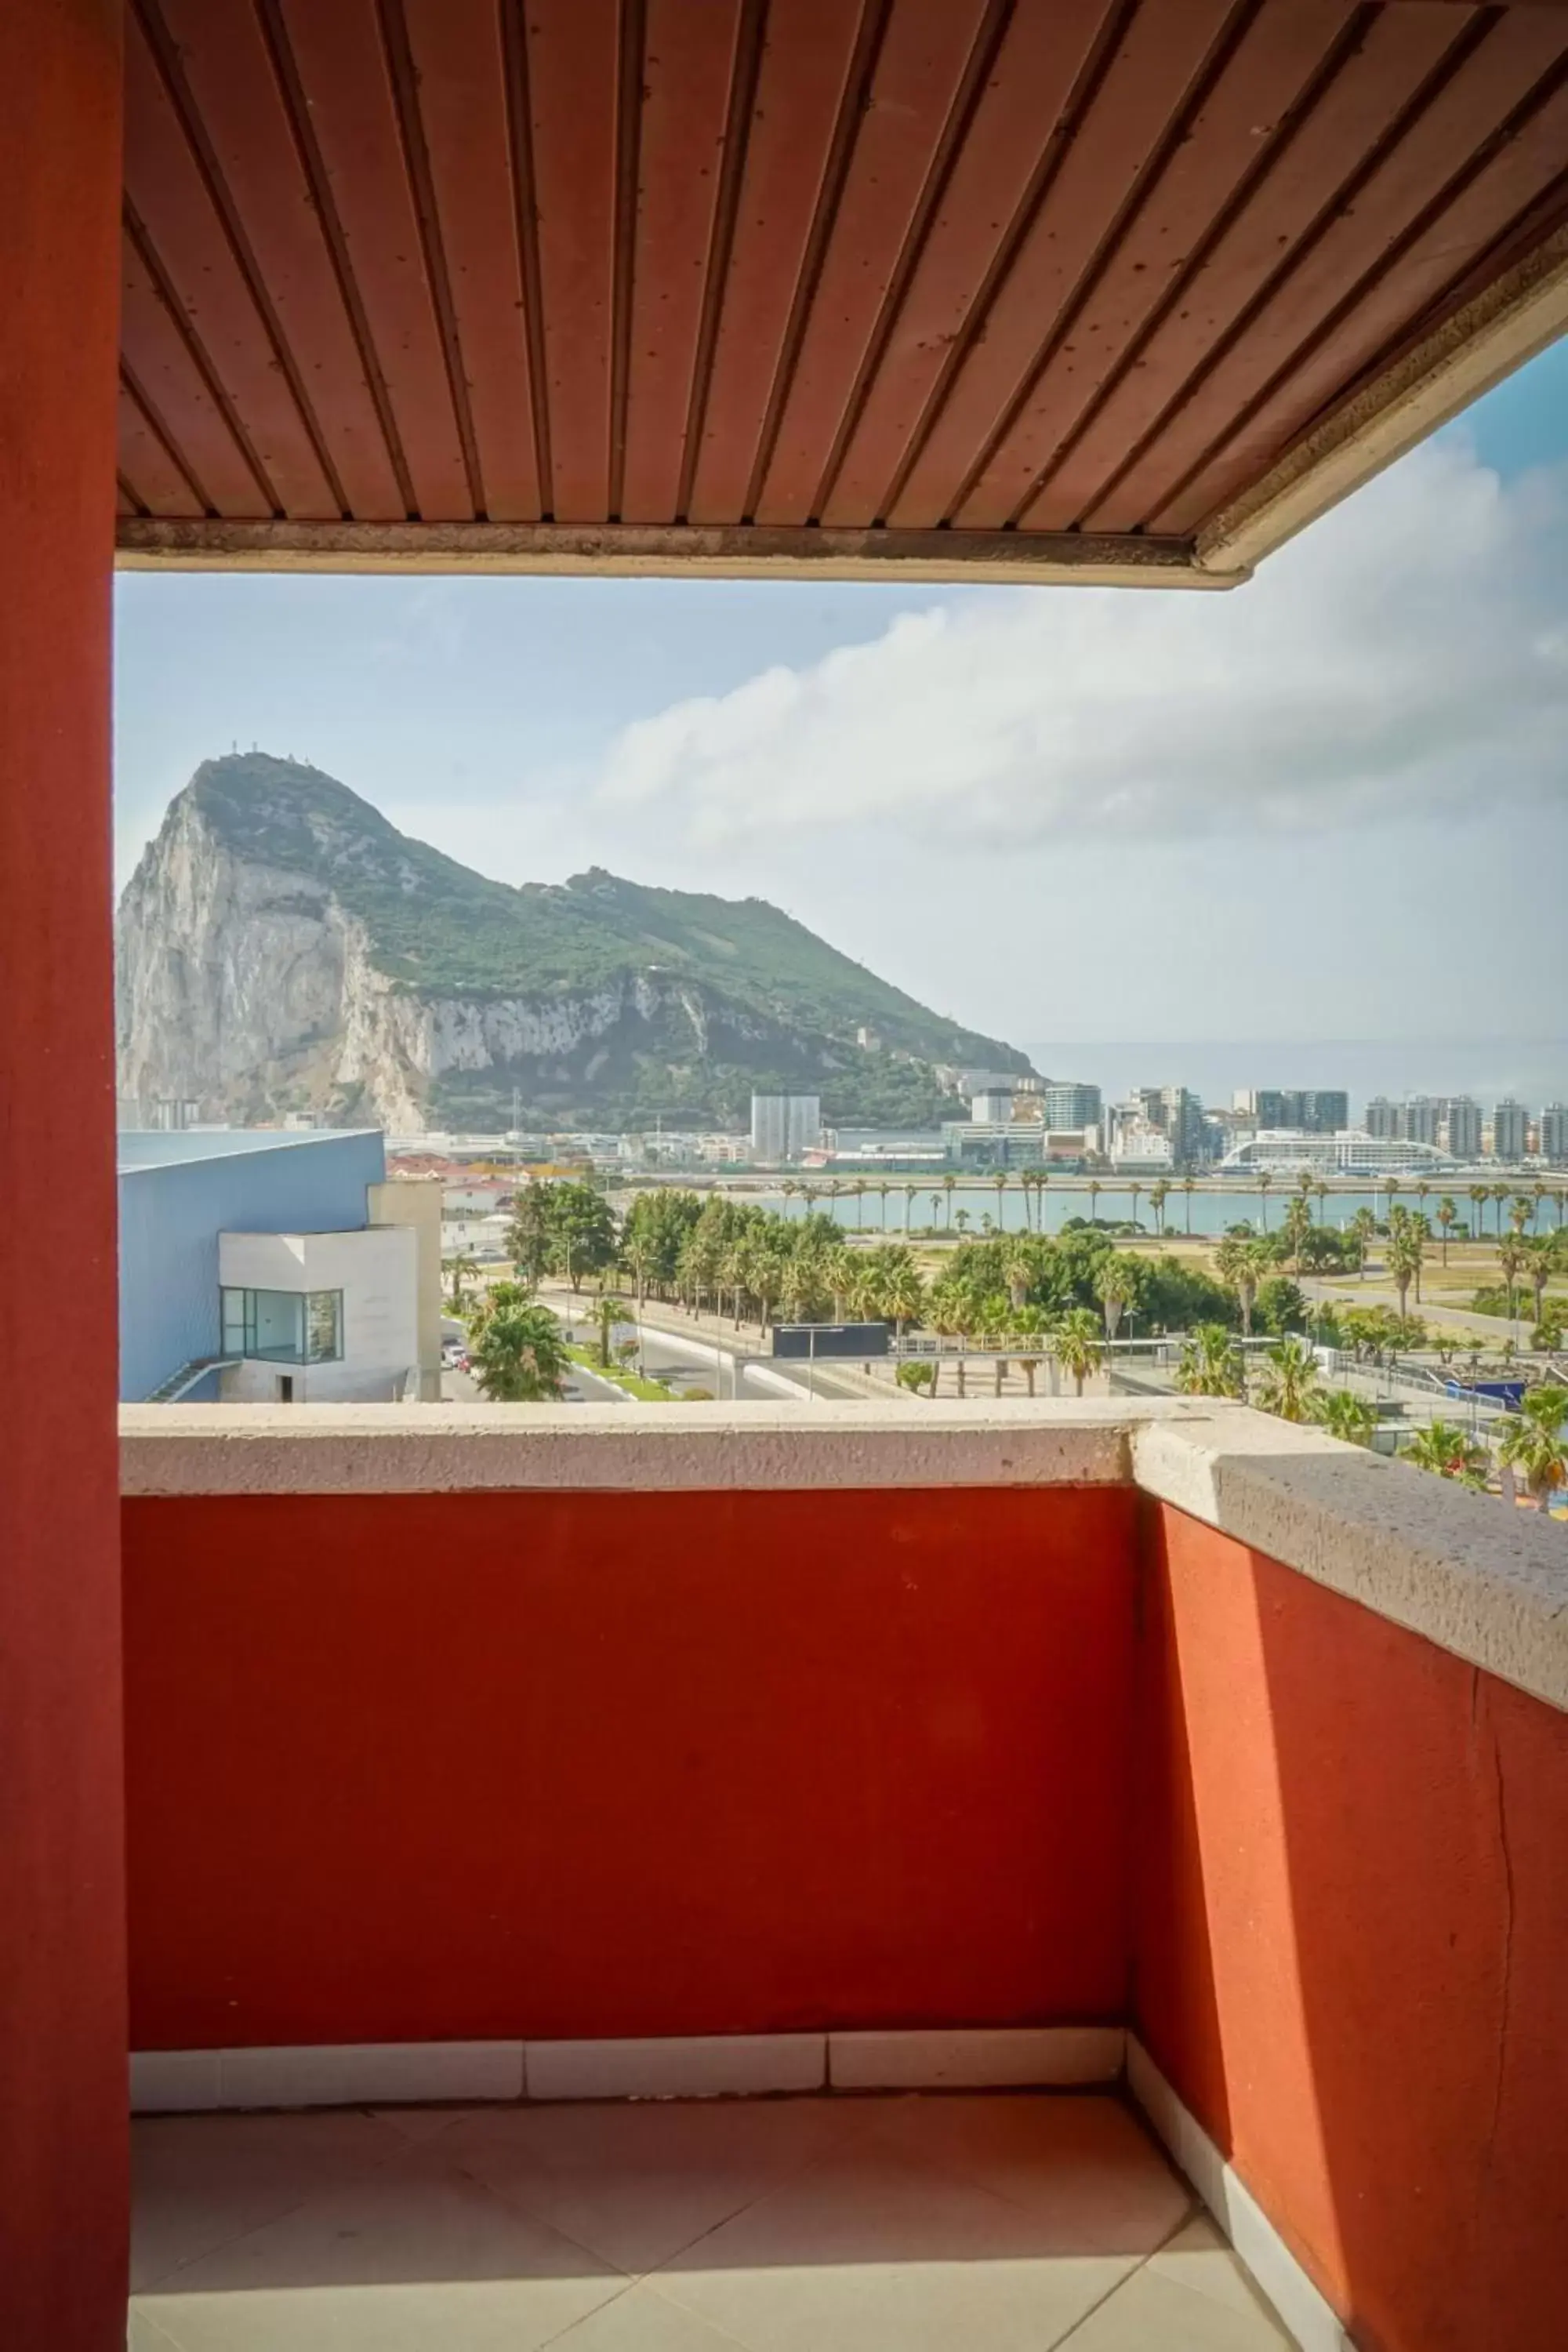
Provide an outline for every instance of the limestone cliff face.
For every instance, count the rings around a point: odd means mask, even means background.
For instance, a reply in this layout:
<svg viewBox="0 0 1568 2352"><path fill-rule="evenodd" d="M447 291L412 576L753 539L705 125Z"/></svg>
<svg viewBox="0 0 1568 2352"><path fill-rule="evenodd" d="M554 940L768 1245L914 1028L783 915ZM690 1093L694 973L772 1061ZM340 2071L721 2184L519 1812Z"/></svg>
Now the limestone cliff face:
<svg viewBox="0 0 1568 2352"><path fill-rule="evenodd" d="M255 1121L298 1110L325 1119L364 1117L395 1131L422 1129L431 1115L432 1087L449 1073L491 1073L531 1094L590 1093L611 1063L657 1045L665 1056L700 1061L711 1049L716 1012L700 986L638 972L578 992L538 997L424 995L376 968L366 926L342 904L330 882L235 851L193 796L182 793L126 888L116 925L120 1095L146 1108L167 1097L196 1101L202 1118ZM719 1007L718 1023L731 1049L765 1052L782 1041L773 1024Z"/></svg>
<svg viewBox="0 0 1568 2352"><path fill-rule="evenodd" d="M557 884L498 883L404 833L345 784L308 765L255 751L205 761L174 801L122 898L118 924L120 1092L145 1108L168 1098L195 1101L203 1117L254 1125L298 1112L321 1122L492 1129L507 1121L515 1097L531 1127L652 1125L655 1116L710 1125L743 1121L752 1087L818 1089L830 1116L873 1123L928 1123L950 1109L948 1069L1027 1067L1015 1048L956 1027L760 898L738 900L639 885L595 868Z"/></svg>

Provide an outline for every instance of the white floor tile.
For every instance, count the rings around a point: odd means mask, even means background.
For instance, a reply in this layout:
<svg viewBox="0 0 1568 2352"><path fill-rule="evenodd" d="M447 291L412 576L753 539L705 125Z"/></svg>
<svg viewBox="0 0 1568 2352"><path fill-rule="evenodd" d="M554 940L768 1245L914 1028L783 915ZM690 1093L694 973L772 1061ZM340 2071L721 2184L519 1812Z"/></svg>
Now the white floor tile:
<svg viewBox="0 0 1568 2352"><path fill-rule="evenodd" d="M864 2125L856 2103L808 2100L590 2104L493 2110L473 2116L441 2137L439 2155L629 2273L650 2271Z"/></svg>

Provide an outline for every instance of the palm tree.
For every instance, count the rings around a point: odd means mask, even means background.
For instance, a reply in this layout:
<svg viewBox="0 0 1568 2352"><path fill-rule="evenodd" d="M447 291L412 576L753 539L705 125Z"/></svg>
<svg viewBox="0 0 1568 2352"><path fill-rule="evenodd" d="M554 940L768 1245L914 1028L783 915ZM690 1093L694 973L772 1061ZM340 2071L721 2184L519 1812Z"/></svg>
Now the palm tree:
<svg viewBox="0 0 1568 2352"><path fill-rule="evenodd" d="M910 1227L911 1208L914 1188L907 1183L902 1187L903 1202L903 1230L907 1237Z"/></svg>
<svg viewBox="0 0 1568 2352"><path fill-rule="evenodd" d="M1352 1234L1356 1242L1359 1275L1364 1280L1368 1246L1376 1230L1376 1217L1370 1207L1364 1203L1354 1212L1350 1223Z"/></svg>
<svg viewBox="0 0 1568 2352"><path fill-rule="evenodd" d="M1451 1196L1444 1195L1439 1200L1436 1217L1441 1231L1442 1263L1446 1269L1448 1260L1448 1246L1452 1230L1458 1220L1458 1212L1455 1201Z"/></svg>
<svg viewBox="0 0 1568 2352"><path fill-rule="evenodd" d="M992 1181L996 1193L996 1225L1000 1230L1005 1224L1005 1199L1008 1180L1006 1170L998 1170L994 1173Z"/></svg>
<svg viewBox="0 0 1568 2352"><path fill-rule="evenodd" d="M1568 1482L1568 1453L1561 1435L1562 1419L1568 1407L1568 1391L1555 1388L1547 1392L1555 1404L1556 1419L1551 1427L1534 1400L1543 1395L1539 1389L1524 1400L1532 1409L1510 1417L1502 1423L1498 1448L1499 1462L1522 1477L1531 1496L1541 1509L1547 1508L1554 1490Z"/></svg>
<svg viewBox="0 0 1568 2352"><path fill-rule="evenodd" d="M487 1401L500 1402L555 1402L560 1399L569 1361L555 1317L540 1304L507 1305L488 1317L470 1360L474 1376Z"/></svg>
<svg viewBox="0 0 1568 2352"><path fill-rule="evenodd" d="M1273 1182L1272 1173L1265 1169L1258 1174L1258 1186L1260 1197L1260 1223L1263 1233L1268 1234L1267 1217L1268 1195Z"/></svg>
<svg viewBox="0 0 1568 2352"><path fill-rule="evenodd" d="M1319 1211L1318 1221L1321 1224L1324 1222L1329 1188L1328 1182L1320 1176L1313 1183L1312 1189L1317 1198Z"/></svg>
<svg viewBox="0 0 1568 2352"><path fill-rule="evenodd" d="M1246 1393L1242 1356L1230 1331L1219 1324L1198 1325L1183 1344L1176 1379L1176 1387L1186 1394L1239 1399Z"/></svg>
<svg viewBox="0 0 1568 2352"><path fill-rule="evenodd" d="M1538 1231L1538 1223L1541 1203L1547 1194L1548 1188L1543 1181L1536 1179L1531 1186L1532 1208L1531 1212L1531 1227L1532 1234Z"/></svg>
<svg viewBox="0 0 1568 2352"><path fill-rule="evenodd" d="M1381 1189L1384 1196L1390 1219L1400 1188L1399 1180L1395 1177L1391 1176L1384 1180Z"/></svg>
<svg viewBox="0 0 1568 2352"><path fill-rule="evenodd" d="M849 1188L856 1203L856 1223L858 1231L863 1228L863 1202L868 1188L865 1179L856 1179Z"/></svg>
<svg viewBox="0 0 1568 2352"><path fill-rule="evenodd" d="M1460 1427L1435 1419L1402 1449L1400 1458L1419 1468L1478 1490L1486 1485L1487 1455Z"/></svg>
<svg viewBox="0 0 1568 2352"><path fill-rule="evenodd" d="M951 1230L952 1213L952 1197L956 1183L956 1177L951 1172L944 1175L942 1181L942 1188L945 1202L946 1221Z"/></svg>
<svg viewBox="0 0 1568 2352"><path fill-rule="evenodd" d="M1131 1211L1131 1222L1136 1226L1138 1220L1138 1204L1143 1190L1141 1181L1133 1180L1129 1185Z"/></svg>
<svg viewBox="0 0 1568 2352"><path fill-rule="evenodd" d="M1302 1195L1291 1202L1287 1210L1282 1230L1289 1260L1298 1277L1302 1270L1302 1255L1306 1242L1312 1230L1311 1212L1306 1197Z"/></svg>
<svg viewBox="0 0 1568 2352"><path fill-rule="evenodd" d="M479 1262L472 1250L462 1250L443 1260L442 1270L449 1278L449 1302L454 1314L460 1314L464 1306L467 1284L471 1282L477 1285L479 1277Z"/></svg>
<svg viewBox="0 0 1568 2352"><path fill-rule="evenodd" d="M1513 1196L1510 1209L1510 1223L1514 1234L1522 1237L1526 1225L1531 1223L1534 1213L1534 1205L1529 1195L1521 1193Z"/></svg>
<svg viewBox="0 0 1568 2352"><path fill-rule="evenodd" d="M1313 1418L1313 1402L1319 1381L1319 1364L1310 1349L1299 1339L1289 1336L1268 1351L1268 1360L1258 1386L1257 1401L1263 1409L1288 1422L1300 1423Z"/></svg>
<svg viewBox="0 0 1568 2352"><path fill-rule="evenodd" d="M1268 1274L1270 1260L1268 1245L1262 1239L1243 1230L1227 1234L1215 1252L1215 1265L1221 1280L1235 1292L1238 1302L1244 1337L1250 1337L1252 1310L1259 1285Z"/></svg>
<svg viewBox="0 0 1568 2352"><path fill-rule="evenodd" d="M1345 1388L1318 1393L1311 1401L1312 1415L1328 1434L1348 1444L1370 1447L1378 1420L1372 1402Z"/></svg>
<svg viewBox="0 0 1568 2352"><path fill-rule="evenodd" d="M1557 1265L1557 1254L1554 1237L1532 1236L1521 1243L1523 1257L1522 1269L1532 1289L1534 1303L1534 1320L1538 1327L1542 1320L1544 1294Z"/></svg>
<svg viewBox="0 0 1568 2352"><path fill-rule="evenodd" d="M1164 1233L1165 1204L1172 1190L1170 1182L1162 1177L1151 1187L1150 1193L1151 1209L1155 1220L1157 1235L1163 1240Z"/></svg>
<svg viewBox="0 0 1568 2352"><path fill-rule="evenodd" d="M1509 1188L1504 1184L1497 1183L1490 1188L1490 1195L1493 1201L1497 1233L1500 1239L1502 1228L1502 1203L1509 1198Z"/></svg>
<svg viewBox="0 0 1568 2352"><path fill-rule="evenodd" d="M1408 1295L1413 1281L1418 1286L1424 1249L1423 1240L1416 1220L1401 1213L1397 1223L1392 1224L1385 1256L1386 1269L1396 1289L1399 1314L1402 1319L1406 1316Z"/></svg>
<svg viewBox="0 0 1568 2352"><path fill-rule="evenodd" d="M1103 1188L1100 1181L1096 1178L1090 1180L1088 1188L1090 1205L1090 1223L1097 1223L1097 1205L1099 1196Z"/></svg>
<svg viewBox="0 0 1568 2352"><path fill-rule="evenodd" d="M1037 1306L1025 1305L1013 1307L1008 1321L1008 1334L1026 1349L1033 1347L1037 1349L1046 1333L1047 1324L1043 1311ZM1038 1368L1037 1355L1026 1353L1020 1359L1029 1397L1034 1399Z"/></svg>
<svg viewBox="0 0 1568 2352"><path fill-rule="evenodd" d="M1507 1287L1509 1318L1512 1318L1516 1311L1516 1288L1519 1277L1526 1264L1526 1244L1519 1237L1511 1234L1507 1237L1499 1241L1497 1252L1499 1265Z"/></svg>
<svg viewBox="0 0 1568 2352"><path fill-rule="evenodd" d="M1473 1237L1479 1239L1484 1235L1484 1218L1485 1205L1490 1195L1489 1187L1484 1183L1476 1183L1468 1187L1468 1197L1477 1213Z"/></svg>
<svg viewBox="0 0 1568 2352"><path fill-rule="evenodd" d="M1102 1307L1107 1343L1114 1341L1123 1311L1138 1297L1142 1270L1138 1261L1122 1253L1111 1253L1102 1260L1095 1274L1094 1287Z"/></svg>
<svg viewBox="0 0 1568 2352"><path fill-rule="evenodd" d="M894 1322L896 1336L901 1340L908 1324L919 1316L925 1297L925 1286L915 1260L908 1249L897 1247L888 1250L885 1264L876 1270L878 1307L882 1315Z"/></svg>
<svg viewBox="0 0 1568 2352"><path fill-rule="evenodd" d="M1189 1174L1182 1179L1182 1188L1185 1200L1185 1233L1190 1238L1192 1232L1192 1208L1193 1197L1196 1188L1196 1180Z"/></svg>
<svg viewBox="0 0 1568 2352"><path fill-rule="evenodd" d="M1085 1381L1096 1368L1101 1353L1098 1321L1089 1309L1076 1307L1061 1318L1053 1336L1053 1349L1064 1370L1074 1380L1076 1396L1082 1397Z"/></svg>

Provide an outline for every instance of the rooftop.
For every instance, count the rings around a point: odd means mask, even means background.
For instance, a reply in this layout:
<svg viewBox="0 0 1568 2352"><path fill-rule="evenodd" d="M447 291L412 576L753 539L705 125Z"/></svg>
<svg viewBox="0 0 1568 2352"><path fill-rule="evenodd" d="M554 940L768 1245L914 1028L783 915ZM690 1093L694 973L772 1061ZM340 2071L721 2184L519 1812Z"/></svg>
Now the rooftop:
<svg viewBox="0 0 1568 2352"><path fill-rule="evenodd" d="M380 1129L247 1129L121 1130L116 1137L117 1168L121 1176L147 1169L186 1164L368 1137L380 1140Z"/></svg>

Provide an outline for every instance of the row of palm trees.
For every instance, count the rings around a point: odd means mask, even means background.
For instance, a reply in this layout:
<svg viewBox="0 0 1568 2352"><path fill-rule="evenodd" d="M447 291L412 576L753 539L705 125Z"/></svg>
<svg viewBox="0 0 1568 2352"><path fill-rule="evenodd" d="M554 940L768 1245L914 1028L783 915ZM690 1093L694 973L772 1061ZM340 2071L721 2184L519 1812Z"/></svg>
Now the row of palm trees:
<svg viewBox="0 0 1568 2352"><path fill-rule="evenodd" d="M1081 1188L1089 1195L1090 1219L1097 1215L1100 1197L1107 1192L1130 1199L1131 1222L1137 1223L1140 1202L1147 1196L1158 1237L1165 1236L1168 1203L1179 1190L1186 1203L1185 1232L1191 1234L1191 1201L1200 1190L1256 1192L1260 1197L1260 1228L1268 1231L1268 1202L1277 1181L1275 1171L1261 1170L1242 1188L1226 1179L1200 1179L1189 1173L1174 1179L1161 1177L1149 1185L1135 1178L1104 1180L1092 1175ZM1549 1200L1555 1207L1555 1231L1563 1231L1568 1207L1568 1184L1536 1178L1525 1191L1507 1182L1476 1182L1466 1189L1475 1213L1464 1237L1484 1239L1487 1207L1492 1206L1499 1239L1503 1232L1504 1203L1513 1233L1539 1232L1542 1209ZM880 1203L879 1230L889 1230L888 1202L896 1192L903 1195L902 1232L910 1234L914 1202L926 1188L913 1181L790 1178L780 1186L785 1199L802 1198L809 1209L825 1200L833 1214L840 1199L854 1202L857 1230L863 1230L865 1200L875 1193ZM1044 1168L993 1171L987 1180L997 1196L996 1225L1001 1226L1005 1194L1016 1186L1024 1200L1026 1228L1042 1232L1044 1198L1052 1179ZM975 1181L949 1171L928 1193L931 1224L959 1230L970 1213L952 1204L961 1181L972 1188ZM1437 1188L1428 1178L1405 1179L1390 1175L1375 1185L1390 1210L1404 1193L1414 1193L1424 1207ZM1293 1205L1316 1196L1321 1223L1333 1187L1319 1172L1303 1168L1295 1180ZM1443 1192L1434 1213L1446 1246L1462 1223L1457 1196ZM1357 1213L1375 1231L1375 1214L1364 1206Z"/></svg>

